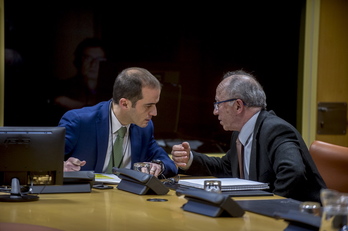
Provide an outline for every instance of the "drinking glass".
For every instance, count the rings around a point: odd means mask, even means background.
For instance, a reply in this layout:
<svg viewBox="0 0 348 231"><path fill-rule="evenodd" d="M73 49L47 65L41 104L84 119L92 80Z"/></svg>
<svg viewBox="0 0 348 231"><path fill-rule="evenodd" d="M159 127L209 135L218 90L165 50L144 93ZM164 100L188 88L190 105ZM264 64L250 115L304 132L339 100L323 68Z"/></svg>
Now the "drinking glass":
<svg viewBox="0 0 348 231"><path fill-rule="evenodd" d="M337 191L329 189L322 189L321 192L321 200L323 205L323 209L321 223L320 231L348 231L348 222L347 224L348 216L348 193L341 193Z"/></svg>
<svg viewBox="0 0 348 231"><path fill-rule="evenodd" d="M137 162L133 164L133 170L134 170L145 173L150 174L151 164L147 162Z"/></svg>

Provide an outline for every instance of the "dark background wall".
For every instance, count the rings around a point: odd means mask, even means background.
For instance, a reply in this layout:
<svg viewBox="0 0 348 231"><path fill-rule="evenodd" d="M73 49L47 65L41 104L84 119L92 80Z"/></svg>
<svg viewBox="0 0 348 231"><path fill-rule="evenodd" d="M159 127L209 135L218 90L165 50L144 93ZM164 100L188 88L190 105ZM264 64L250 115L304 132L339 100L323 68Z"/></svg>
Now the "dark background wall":
<svg viewBox="0 0 348 231"><path fill-rule="evenodd" d="M74 51L65 49L72 43L76 43L81 24L84 30L89 27L93 35L102 38L107 44L109 55L109 63L115 66L117 71L129 66L141 66L147 68L165 82L181 86L180 110L176 135L185 138L195 138L207 140L218 140L224 144L228 143L229 135L223 130L212 112L216 86L225 72L238 69L243 69L254 74L263 86L267 95L268 109L274 110L279 116L296 126L297 78L301 19L305 4L305 0L285 1L230 1L222 4L217 2L206 5L193 5L168 2L157 5L122 4L111 1L51 1L41 4L20 0L5 0L5 16L6 22L5 47L14 49L22 55L22 61L5 67L5 125L24 126L57 126L60 115L52 115L49 105L49 96L54 87L53 83L56 78L67 78L59 74L70 68L62 65L63 59L57 59L56 53L64 51L70 55ZM161 110L173 110L173 103L162 100L159 105L159 116L153 119L155 123L175 123L175 112L172 119L165 116L161 117ZM111 83L115 77L115 72L106 76ZM75 12L80 16L72 19L67 16ZM162 125L155 129L161 131Z"/></svg>

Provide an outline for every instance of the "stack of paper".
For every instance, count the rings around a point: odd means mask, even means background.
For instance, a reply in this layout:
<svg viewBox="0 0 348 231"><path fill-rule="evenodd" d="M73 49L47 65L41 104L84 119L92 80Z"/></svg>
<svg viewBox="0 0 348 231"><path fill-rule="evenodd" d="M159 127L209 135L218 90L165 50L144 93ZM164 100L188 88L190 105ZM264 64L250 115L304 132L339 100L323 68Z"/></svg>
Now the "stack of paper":
<svg viewBox="0 0 348 231"><path fill-rule="evenodd" d="M204 181L207 180L217 180L221 181L221 191L245 190L260 190L269 189L268 183L264 183L255 181L248 180L236 178L209 178L205 179L204 178L200 179L193 179L179 180L179 182L178 182L180 185L204 189Z"/></svg>
<svg viewBox="0 0 348 231"><path fill-rule="evenodd" d="M121 180L117 175L113 174L97 173L95 173L95 182L110 184L116 184L120 183Z"/></svg>

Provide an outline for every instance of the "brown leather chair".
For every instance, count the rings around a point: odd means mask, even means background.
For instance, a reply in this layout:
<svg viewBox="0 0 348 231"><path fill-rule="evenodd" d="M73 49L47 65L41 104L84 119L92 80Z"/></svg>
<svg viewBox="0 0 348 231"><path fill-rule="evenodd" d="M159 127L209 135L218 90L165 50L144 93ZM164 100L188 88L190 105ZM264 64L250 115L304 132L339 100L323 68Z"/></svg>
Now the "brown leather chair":
<svg viewBox="0 0 348 231"><path fill-rule="evenodd" d="M329 189L333 189L338 191L348 193L348 147L341 146L328 143L321 141L315 140L311 145L309 149L312 157L320 173L326 184Z"/></svg>

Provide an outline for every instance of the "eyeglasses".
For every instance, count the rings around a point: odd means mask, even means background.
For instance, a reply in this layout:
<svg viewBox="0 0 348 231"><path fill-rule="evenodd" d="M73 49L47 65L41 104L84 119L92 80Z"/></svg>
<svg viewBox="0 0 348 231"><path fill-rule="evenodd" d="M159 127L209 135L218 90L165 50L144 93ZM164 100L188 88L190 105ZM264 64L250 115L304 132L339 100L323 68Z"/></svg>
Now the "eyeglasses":
<svg viewBox="0 0 348 231"><path fill-rule="evenodd" d="M102 62L107 60L106 58L102 57L94 57L87 55L83 55L83 60L89 63L96 62L94 61Z"/></svg>
<svg viewBox="0 0 348 231"><path fill-rule="evenodd" d="M218 110L219 108L219 104L226 102L234 101L238 99L239 98L234 98L230 99L222 101L214 102L214 110Z"/></svg>

